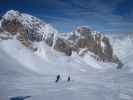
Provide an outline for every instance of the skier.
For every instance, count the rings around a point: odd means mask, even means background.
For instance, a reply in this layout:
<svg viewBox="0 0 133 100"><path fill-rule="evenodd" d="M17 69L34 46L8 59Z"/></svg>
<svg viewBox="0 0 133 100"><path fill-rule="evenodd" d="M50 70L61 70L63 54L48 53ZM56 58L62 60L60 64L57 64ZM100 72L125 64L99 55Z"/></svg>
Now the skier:
<svg viewBox="0 0 133 100"><path fill-rule="evenodd" d="M117 66L117 69L122 69L123 65L122 61L121 63L120 61Z"/></svg>
<svg viewBox="0 0 133 100"><path fill-rule="evenodd" d="M56 78L56 81L54 82L58 82L60 78L60 77L59 73Z"/></svg>
<svg viewBox="0 0 133 100"><path fill-rule="evenodd" d="M69 75L67 81L69 82L71 80L70 77Z"/></svg>

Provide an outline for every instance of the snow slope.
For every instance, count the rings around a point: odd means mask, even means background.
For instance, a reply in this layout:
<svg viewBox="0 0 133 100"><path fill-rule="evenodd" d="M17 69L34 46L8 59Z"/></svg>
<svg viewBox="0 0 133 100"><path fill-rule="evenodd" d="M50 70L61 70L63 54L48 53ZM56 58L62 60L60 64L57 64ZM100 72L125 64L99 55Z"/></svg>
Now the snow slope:
<svg viewBox="0 0 133 100"><path fill-rule="evenodd" d="M133 62L132 63L133 57L133 35L131 34L127 34L126 36L122 34L117 34L119 35L110 36L112 44L114 48L115 54L117 54L117 55L124 64L126 66L130 68L131 68L132 72L133 70L133 66L132 68Z"/></svg>
<svg viewBox="0 0 133 100"><path fill-rule="evenodd" d="M39 48L38 51L34 52L31 50L23 46L19 41L14 38L15 39L11 40L1 41L0 45L0 49L1 49L7 53L9 55L15 59L27 68L39 74L58 73L68 73L70 72L71 74L81 70L82 69L86 68L89 66L86 64L84 64L83 60L81 63L75 60L79 58L74 57L70 57L66 56L61 53L55 51L44 43L45 42L41 42L36 44L38 47ZM64 65L65 63L65 67ZM84 67L81 67L82 66Z"/></svg>
<svg viewBox="0 0 133 100"><path fill-rule="evenodd" d="M89 100L87 99L96 100L132 100L133 96L132 94L133 90L133 81L132 77L133 73L128 71L130 70L129 69L125 67L121 70L117 70L111 63L109 68L109 64L101 64L99 63L94 59L88 56L83 59L78 56L74 54L70 57L66 56L63 54L55 51L44 43L45 42L40 42L36 44L34 44L38 46L39 50L36 52L31 51L30 49L26 48L17 40L16 41L15 37L12 39L0 41L0 81L1 79L0 86L0 99L3 100L8 100L10 97L15 96L23 96L28 95L33 96L28 100L44 100L42 99L51 100L74 100L72 99L79 100ZM61 76L62 80L58 83L57 84L54 82L57 74L61 74ZM68 83L66 80L68 76L69 75L70 75L72 79L72 81ZM104 69L106 65L107 69Z"/></svg>

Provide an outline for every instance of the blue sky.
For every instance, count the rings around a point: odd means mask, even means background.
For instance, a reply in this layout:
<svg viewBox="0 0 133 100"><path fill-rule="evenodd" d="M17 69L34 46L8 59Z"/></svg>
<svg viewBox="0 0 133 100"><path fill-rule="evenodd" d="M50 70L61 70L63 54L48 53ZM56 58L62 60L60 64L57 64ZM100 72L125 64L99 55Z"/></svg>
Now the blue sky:
<svg viewBox="0 0 133 100"><path fill-rule="evenodd" d="M133 32L133 0L0 0L0 15L4 14L6 11L12 9L31 14L34 16L38 17L51 24L55 27L60 31L63 32L67 32L71 31L76 27L82 25L86 25L90 27L91 29L103 32L113 32L122 33Z"/></svg>

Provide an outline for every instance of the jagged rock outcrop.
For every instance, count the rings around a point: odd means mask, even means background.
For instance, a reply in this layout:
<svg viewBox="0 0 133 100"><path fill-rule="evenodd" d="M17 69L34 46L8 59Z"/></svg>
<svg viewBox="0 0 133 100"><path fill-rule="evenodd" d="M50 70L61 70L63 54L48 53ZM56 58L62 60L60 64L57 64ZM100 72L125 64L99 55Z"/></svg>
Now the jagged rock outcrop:
<svg viewBox="0 0 133 100"><path fill-rule="evenodd" d="M60 37L56 38L54 46L53 46L55 50L62 52L64 52L66 55L71 56L72 52L72 50L68 43L68 41L67 41L62 38L58 38Z"/></svg>
<svg viewBox="0 0 133 100"><path fill-rule="evenodd" d="M100 33L96 33L95 31L95 33L91 32L91 30L87 27L81 27L77 29L77 31L80 35L79 39L77 39L77 44L79 48L86 48L90 51L92 52L99 57L100 60L107 61L112 61L113 57L113 49L109 41L109 39Z"/></svg>
<svg viewBox="0 0 133 100"><path fill-rule="evenodd" d="M79 27L75 30L82 36L87 36L87 37L91 34L91 30L87 27L86 26L83 26Z"/></svg>
<svg viewBox="0 0 133 100"><path fill-rule="evenodd" d="M70 33L71 34L67 34L61 35L63 34L57 34L57 30L55 29L50 25L38 19L37 18L27 14L18 12L19 11L10 10L12 11L9 11L2 17L0 25L0 33L7 33L13 36L15 35L18 40L25 46L34 50L37 50L37 48L34 48L34 42L44 42L48 45L52 47L56 50L65 54L69 56L71 56L72 52L78 52L76 53L83 56L83 55L87 54L88 51L93 53L97 56L95 58L98 60L106 61L118 63L120 64L120 61L117 56L114 56L113 49L108 38L102 34L97 32L94 32L89 28L85 26L78 27L75 31ZM1 35L1 39L11 39Z"/></svg>
<svg viewBox="0 0 133 100"><path fill-rule="evenodd" d="M22 24L16 19L10 20L12 21L4 19L3 19L1 23L2 29L8 31L6 32L10 32L13 36L14 35L18 33L24 33L24 28Z"/></svg>
<svg viewBox="0 0 133 100"><path fill-rule="evenodd" d="M118 58L116 57L114 57L113 49L109 41L109 39L100 33L94 32L93 32L87 27L84 26L77 28L76 31L75 30L71 36L70 34L68 40L72 42L74 47L77 48L74 50L78 50L76 51L81 53L80 50L81 49L85 49L85 48L87 49L83 53L85 54L86 51L87 52L88 51L92 52L93 53L99 57L97 58L103 61L107 61L116 62L118 61ZM84 55L82 54L80 54L82 55Z"/></svg>
<svg viewBox="0 0 133 100"><path fill-rule="evenodd" d="M18 40L20 40L24 46L32 48L30 47L32 47L32 42L39 42L43 40L50 46L52 46L53 42L53 37L54 33L57 33L57 31L50 25L38 19L37 18L27 14L18 12L18 11L11 10L9 11L2 17L1 22L1 30L4 31L11 33L12 35L16 35Z"/></svg>
<svg viewBox="0 0 133 100"><path fill-rule="evenodd" d="M75 52L81 56L82 54L82 56L86 54L87 54L88 51L94 53L95 56L93 57L100 61L111 62L119 63L119 59L115 56L114 57L113 49L108 38L105 36L103 34L91 31L88 27L82 27L84 26L77 28L75 31L70 34L71 33L65 35L63 33L63 35L61 34L60 38L57 38L56 42L54 44L54 50L55 48L58 52L59 51L66 53L64 54L71 55L72 51Z"/></svg>
<svg viewBox="0 0 133 100"><path fill-rule="evenodd" d="M25 28L17 19L9 20L7 20L3 19L1 23L2 28L3 30L8 32L12 34L12 35L16 35L16 37L23 45L27 47L32 48L32 43L29 41L31 40L28 36L28 30L26 29Z"/></svg>

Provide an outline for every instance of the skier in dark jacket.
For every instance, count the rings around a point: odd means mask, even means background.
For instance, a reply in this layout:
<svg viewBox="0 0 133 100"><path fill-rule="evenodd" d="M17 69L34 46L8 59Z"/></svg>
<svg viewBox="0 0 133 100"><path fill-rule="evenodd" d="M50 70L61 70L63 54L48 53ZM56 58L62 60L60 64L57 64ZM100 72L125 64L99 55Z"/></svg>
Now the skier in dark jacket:
<svg viewBox="0 0 133 100"><path fill-rule="evenodd" d="M60 75L57 75L55 83L56 81L57 83L60 79Z"/></svg>
<svg viewBox="0 0 133 100"><path fill-rule="evenodd" d="M120 61L117 66L117 69L122 69L123 65L122 61L121 63Z"/></svg>
<svg viewBox="0 0 133 100"><path fill-rule="evenodd" d="M71 79L69 75L67 80L68 82L72 80Z"/></svg>

